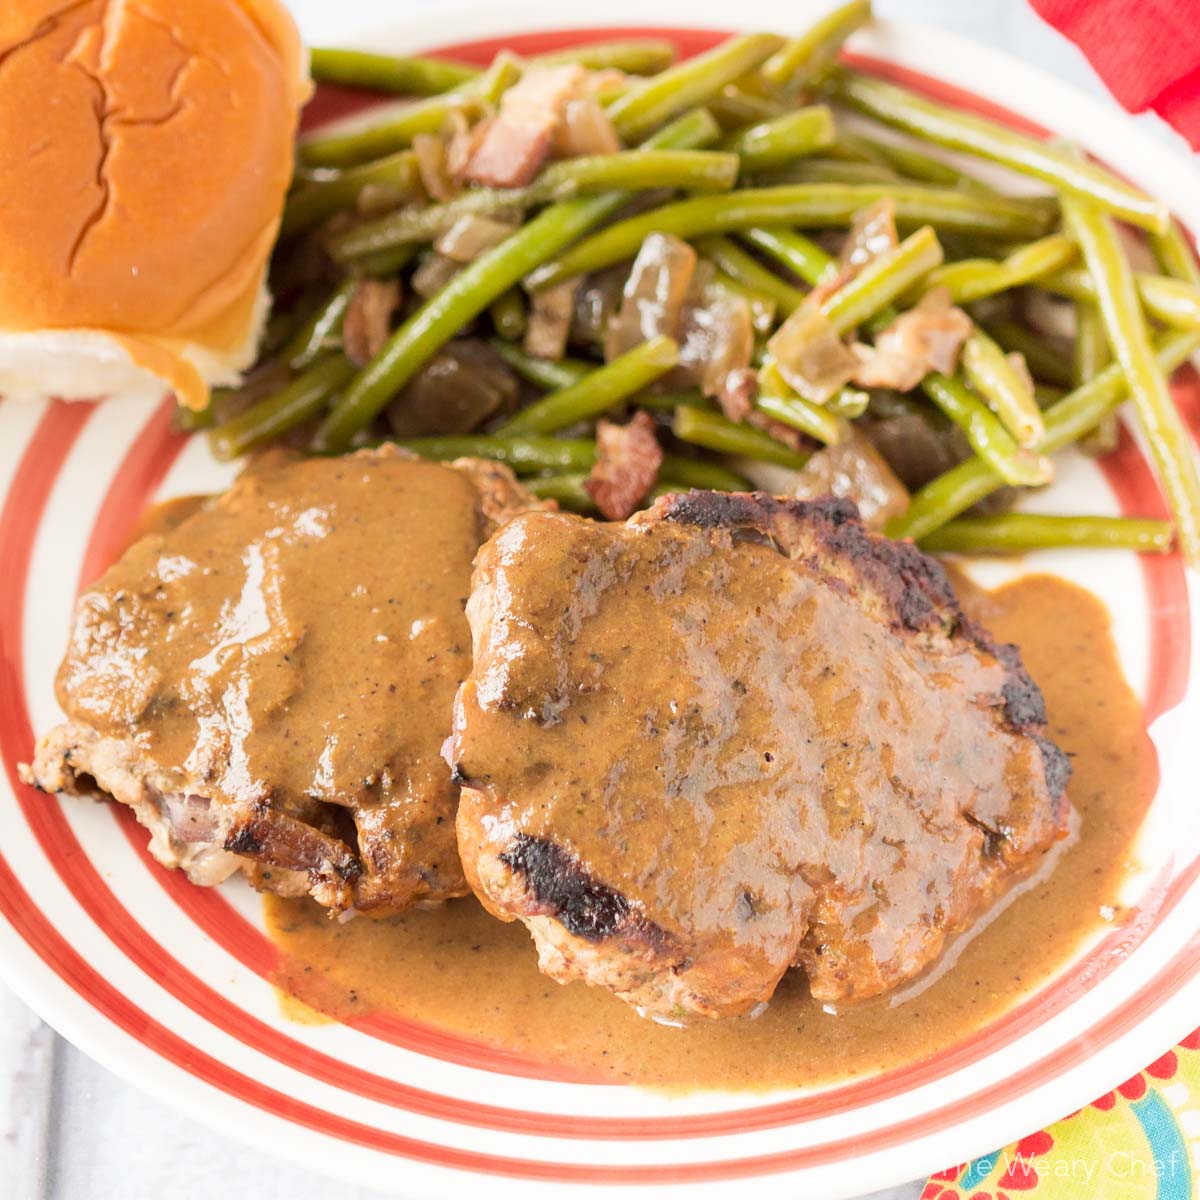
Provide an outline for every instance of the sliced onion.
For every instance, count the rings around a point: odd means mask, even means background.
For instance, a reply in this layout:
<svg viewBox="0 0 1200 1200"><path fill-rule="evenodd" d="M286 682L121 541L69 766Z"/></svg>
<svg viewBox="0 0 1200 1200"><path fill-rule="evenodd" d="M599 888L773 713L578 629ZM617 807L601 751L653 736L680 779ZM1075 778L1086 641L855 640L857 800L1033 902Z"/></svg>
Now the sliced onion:
<svg viewBox="0 0 1200 1200"><path fill-rule="evenodd" d="M434 243L435 249L443 255L459 263L469 263L486 250L506 240L518 228L518 223L475 214L467 214L458 218Z"/></svg>
<svg viewBox="0 0 1200 1200"><path fill-rule="evenodd" d="M895 221L895 201L889 198L884 198L858 212L854 217L847 237L841 248L839 259L842 266L857 272L881 255L895 248L899 242Z"/></svg>
<svg viewBox="0 0 1200 1200"><path fill-rule="evenodd" d="M575 310L570 333L570 341L585 345L602 346L609 323L620 307L623 289L629 269L623 264L619 264L587 276L576 295Z"/></svg>
<svg viewBox="0 0 1200 1200"><path fill-rule="evenodd" d="M361 368L375 358L386 344L391 331L391 320L401 301L401 288L399 279L379 280L364 278L357 283L346 308L342 325L343 348L346 355L354 365Z"/></svg>
<svg viewBox="0 0 1200 1200"><path fill-rule="evenodd" d="M616 153L621 149L621 142L604 108L595 98L589 96L568 101L564 108L563 119L556 132L553 151L560 157L576 157L588 155L602 155Z"/></svg>
<svg viewBox="0 0 1200 1200"><path fill-rule="evenodd" d="M520 391L517 380L491 347L478 339L459 339L449 343L426 364L391 403L387 410L388 423L396 437L470 433L491 417L514 408Z"/></svg>
<svg viewBox="0 0 1200 1200"><path fill-rule="evenodd" d="M441 202L449 201L458 194L459 188L448 167L446 143L439 137L431 134L417 134L413 139L412 145L422 186L431 199Z"/></svg>
<svg viewBox="0 0 1200 1200"><path fill-rule="evenodd" d="M827 447L813 454L799 474L793 495L803 499L813 499L830 496L852 500L857 506L863 522L871 529L882 529L891 518L903 515L909 505L909 493L880 453L857 428L852 428L850 435L837 445Z"/></svg>
<svg viewBox="0 0 1200 1200"><path fill-rule="evenodd" d="M416 293L426 299L440 292L446 285L462 268L462 264L444 255L434 252L426 257L414 271L411 278L411 286Z"/></svg>
<svg viewBox="0 0 1200 1200"><path fill-rule="evenodd" d="M796 393L813 403L824 404L853 378L860 361L843 342L832 325L816 304L809 301L793 312L766 344L782 377Z"/></svg>
<svg viewBox="0 0 1200 1200"><path fill-rule="evenodd" d="M749 370L754 350L754 332L750 307L744 298L710 289L701 304L685 308L680 329L680 365L673 374L672 382L698 386L705 395L720 398L727 386L736 387L739 380L729 381L730 374Z"/></svg>
<svg viewBox="0 0 1200 1200"><path fill-rule="evenodd" d="M558 361L564 357L576 306L576 294L579 279L571 279L533 294L524 346L526 353L536 357Z"/></svg>
<svg viewBox="0 0 1200 1200"><path fill-rule="evenodd" d="M697 256L693 247L674 235L653 233L642 244L625 285L619 310L606 331L604 356L610 361L636 346L658 335L677 336L683 308L696 266Z"/></svg>

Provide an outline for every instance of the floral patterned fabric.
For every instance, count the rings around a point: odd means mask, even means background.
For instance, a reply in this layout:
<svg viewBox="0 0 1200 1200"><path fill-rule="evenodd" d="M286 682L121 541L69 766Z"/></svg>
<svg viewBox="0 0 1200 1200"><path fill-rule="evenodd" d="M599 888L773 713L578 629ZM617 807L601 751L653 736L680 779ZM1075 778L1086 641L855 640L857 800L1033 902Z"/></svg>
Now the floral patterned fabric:
<svg viewBox="0 0 1200 1200"><path fill-rule="evenodd" d="M1120 1086L1056 1124L993 1153L931 1176L921 1195L926 1200L1200 1200L1200 1033L1199 1029L1179 1045Z"/></svg>

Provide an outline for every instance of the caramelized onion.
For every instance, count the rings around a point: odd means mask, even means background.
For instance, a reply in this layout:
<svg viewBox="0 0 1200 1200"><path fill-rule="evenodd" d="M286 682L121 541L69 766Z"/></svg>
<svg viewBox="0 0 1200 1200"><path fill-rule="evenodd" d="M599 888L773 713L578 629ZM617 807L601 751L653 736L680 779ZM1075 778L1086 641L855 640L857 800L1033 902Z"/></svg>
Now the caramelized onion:
<svg viewBox="0 0 1200 1200"><path fill-rule="evenodd" d="M680 366L672 377L672 384L698 386L705 395L720 399L725 392L732 398L735 390L746 385L745 375L730 381L731 373L748 371L754 352L754 333L750 307L744 298L710 289L700 304L685 309L680 328Z"/></svg>
<svg viewBox="0 0 1200 1200"><path fill-rule="evenodd" d="M916 490L962 461L965 441L957 436L957 431L932 413L928 416L918 411L901 411L884 419L866 422L863 431L903 484L910 490Z"/></svg>
<svg viewBox="0 0 1200 1200"><path fill-rule="evenodd" d="M617 153L621 148L621 142L604 108L593 96L569 100L565 106L562 122L555 135L554 152L560 157L574 157Z"/></svg>
<svg viewBox="0 0 1200 1200"><path fill-rule="evenodd" d="M475 214L465 214L457 219L434 243L435 249L443 255L459 263L470 263L483 252L504 241L518 228L518 223Z"/></svg>
<svg viewBox="0 0 1200 1200"><path fill-rule="evenodd" d="M787 383L797 394L813 403L824 404L854 377L860 361L843 342L830 322L810 299L793 313L768 341L767 345L779 372Z"/></svg>
<svg viewBox="0 0 1200 1200"><path fill-rule="evenodd" d="M416 159L418 171L424 190L431 199L441 202L449 201L457 195L459 189L448 168L446 143L440 137L430 134L416 134L413 139L412 146Z"/></svg>
<svg viewBox="0 0 1200 1200"><path fill-rule="evenodd" d="M411 275L411 286L416 293L426 299L440 292L453 277L461 270L463 265L444 255L434 252L426 257Z"/></svg>
<svg viewBox="0 0 1200 1200"><path fill-rule="evenodd" d="M576 305L577 279L571 279L533 294L524 346L526 353L535 357L557 361L564 357Z"/></svg>
<svg viewBox="0 0 1200 1200"><path fill-rule="evenodd" d="M840 252L839 259L841 266L855 273L881 255L895 248L899 242L895 222L895 202L889 198L884 198L858 212L854 217L848 234Z"/></svg>
<svg viewBox="0 0 1200 1200"><path fill-rule="evenodd" d="M364 367L381 352L391 333L391 320L400 303L401 291L399 279L386 280L362 279L356 285L347 305L342 324L343 346L346 356L357 367Z"/></svg>
<svg viewBox="0 0 1200 1200"><path fill-rule="evenodd" d="M653 233L642 244L625 285L620 308L609 324L605 338L605 358L610 361L638 345L658 335L676 336L680 328L680 319L696 266L697 256L693 247L674 235Z"/></svg>
<svg viewBox="0 0 1200 1200"><path fill-rule="evenodd" d="M511 410L517 402L519 387L517 380L490 346L476 339L459 339L449 343L420 370L388 407L387 418L393 434L398 437L461 434L472 432L492 416Z"/></svg>
<svg viewBox="0 0 1200 1200"><path fill-rule="evenodd" d="M871 529L881 529L890 520L903 514L909 505L908 491L879 452L859 430L853 427L851 433L837 445L827 447L813 454L798 475L793 494L801 499L814 499L829 496L852 500L857 506L863 522Z"/></svg>
<svg viewBox="0 0 1200 1200"><path fill-rule="evenodd" d="M624 264L618 264L586 277L576 295L575 309L570 334L570 340L584 345L603 346L606 332L610 321L619 309L628 270Z"/></svg>

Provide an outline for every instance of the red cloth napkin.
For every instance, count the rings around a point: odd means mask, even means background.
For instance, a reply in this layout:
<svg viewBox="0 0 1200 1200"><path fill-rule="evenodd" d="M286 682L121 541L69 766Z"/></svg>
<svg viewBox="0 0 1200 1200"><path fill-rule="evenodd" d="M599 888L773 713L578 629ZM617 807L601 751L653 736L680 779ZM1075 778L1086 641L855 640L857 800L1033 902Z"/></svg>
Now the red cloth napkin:
<svg viewBox="0 0 1200 1200"><path fill-rule="evenodd" d="M1194 149L1200 149L1200 3L1196 0L1030 0L1032 6L1044 19L1080 47L1119 102L1131 112L1154 111L1181 133Z"/></svg>

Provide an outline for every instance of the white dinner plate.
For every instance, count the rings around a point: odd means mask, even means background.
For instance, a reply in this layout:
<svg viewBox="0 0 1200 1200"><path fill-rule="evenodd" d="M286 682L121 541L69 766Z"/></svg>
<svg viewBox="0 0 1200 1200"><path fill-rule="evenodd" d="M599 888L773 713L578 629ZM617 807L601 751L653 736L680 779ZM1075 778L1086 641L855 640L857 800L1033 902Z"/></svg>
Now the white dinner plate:
<svg viewBox="0 0 1200 1200"><path fill-rule="evenodd" d="M353 1025L299 1025L284 1017L270 980L278 955L264 934L257 895L241 884L201 890L150 862L143 835L122 808L51 799L19 784L15 767L58 716L52 688L75 593L118 553L142 508L158 498L220 488L233 474L210 459L203 439L184 442L169 431L169 412L122 404L0 404L0 940L0 962L11 985L58 1030L112 1070L217 1129L344 1181L413 1196L462 1197L473 1186L504 1196L587 1194L731 1193L749 1186L760 1196L847 1196L912 1178L995 1148L1081 1106L1141 1068L1196 1025L1200 1006L1200 803L1200 683L1190 669L1200 610L1196 582L1176 557L1148 559L1112 552L1047 553L984 572L985 583L1029 569L1054 571L1093 590L1109 604L1125 672L1142 697L1163 771L1139 854L1147 868L1133 884L1138 918L1100 938L1012 1012L937 1055L885 1074L812 1092L671 1097L621 1086L574 1083L462 1038L399 1019L366 1018ZM1200 172L1111 110L1025 65L945 33L886 22L852 42L883 71L943 96L1045 125L1078 140L1200 229ZM438 16L404 24L394 3L378 0L378 29L361 43L407 51L482 39L461 52L485 61L500 43L529 51L576 39L532 34L583 23L546 0L475 8L445 3ZM588 26L670 29L690 52L716 41L715 29L801 27L821 5L761 0L608 0ZM1059 511L1158 513L1162 504L1136 442L1126 435L1120 453L1101 464L1067 456L1055 486L1035 503ZM1176 388L1196 416L1200 398L1194 379Z"/></svg>

